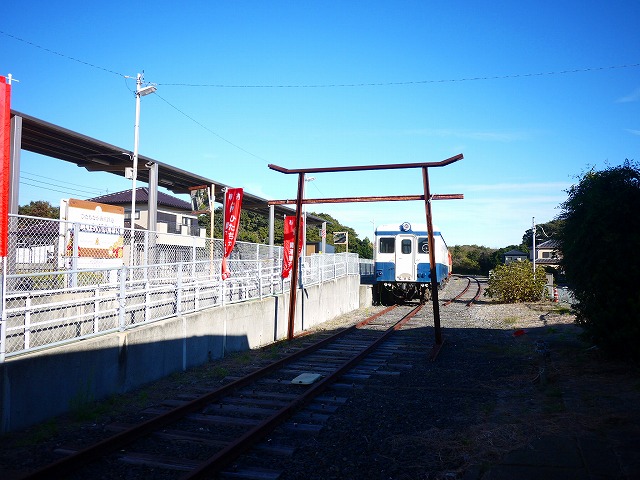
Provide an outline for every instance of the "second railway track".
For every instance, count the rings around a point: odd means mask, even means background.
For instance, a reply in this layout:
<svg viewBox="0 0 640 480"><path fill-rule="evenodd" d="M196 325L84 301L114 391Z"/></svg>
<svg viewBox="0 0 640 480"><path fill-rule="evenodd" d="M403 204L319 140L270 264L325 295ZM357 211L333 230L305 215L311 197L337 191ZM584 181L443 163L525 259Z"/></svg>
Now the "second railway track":
<svg viewBox="0 0 640 480"><path fill-rule="evenodd" d="M67 455L56 462L33 472L23 478L123 478L121 474L129 470L130 478L172 479L177 478L277 478L280 472L264 465L274 465L272 460L258 460L253 467L245 461L235 462L238 457L253 447L254 456L274 456L290 454L296 446L295 436L318 432L326 420L346 398L335 393L374 372L393 354L380 346L420 310L421 305L405 305L386 309L353 326L305 347L244 377L235 379L215 390L173 398L143 412L147 419L136 425L113 424L108 427L115 434L94 445L80 449L61 448L58 453ZM377 348L379 353L371 355Z"/></svg>
<svg viewBox="0 0 640 480"><path fill-rule="evenodd" d="M472 306L476 302L477 302L482 292L482 288L479 280L475 277L470 276L452 275L452 281L457 282L463 285L466 279L466 285L459 287L463 289L455 296L449 300L443 302L442 306L447 306L453 303L464 303L468 307Z"/></svg>

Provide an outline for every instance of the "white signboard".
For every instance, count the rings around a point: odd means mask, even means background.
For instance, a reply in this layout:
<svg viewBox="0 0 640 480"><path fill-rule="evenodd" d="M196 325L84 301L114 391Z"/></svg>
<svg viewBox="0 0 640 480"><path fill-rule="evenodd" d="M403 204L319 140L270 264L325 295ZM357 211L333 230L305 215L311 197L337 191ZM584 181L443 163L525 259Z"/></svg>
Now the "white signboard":
<svg viewBox="0 0 640 480"><path fill-rule="evenodd" d="M67 262L69 267L75 263L75 268L110 268L119 266L123 264L124 221L124 208L105 204L74 199L61 200L60 217L67 222L61 222L61 236L64 240L63 256L76 262Z"/></svg>

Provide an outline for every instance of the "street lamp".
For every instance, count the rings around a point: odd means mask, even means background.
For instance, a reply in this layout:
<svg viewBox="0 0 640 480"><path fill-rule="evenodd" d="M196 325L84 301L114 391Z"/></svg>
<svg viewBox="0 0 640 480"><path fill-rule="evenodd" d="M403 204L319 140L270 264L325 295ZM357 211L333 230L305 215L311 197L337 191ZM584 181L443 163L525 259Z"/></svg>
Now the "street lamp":
<svg viewBox="0 0 640 480"><path fill-rule="evenodd" d="M140 97L153 93L158 89L153 85L142 86L142 74L137 74L136 85L136 109L134 131L134 147L133 158L132 181L131 204L131 212L130 216L131 228L131 238L130 243L131 247L130 260L130 265L134 265L135 227L136 188L138 158L139 136L140 108Z"/></svg>

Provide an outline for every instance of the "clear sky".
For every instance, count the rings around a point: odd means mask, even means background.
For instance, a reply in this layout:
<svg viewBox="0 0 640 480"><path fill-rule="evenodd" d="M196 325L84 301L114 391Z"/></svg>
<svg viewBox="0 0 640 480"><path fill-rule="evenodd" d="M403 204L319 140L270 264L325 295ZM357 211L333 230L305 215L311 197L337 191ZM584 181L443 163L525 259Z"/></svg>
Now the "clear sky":
<svg viewBox="0 0 640 480"><path fill-rule="evenodd" d="M438 161L462 153L465 159L447 167L430 170L431 193L463 193L466 199L433 202L434 219L449 245L474 244L497 248L519 243L535 217L537 224L552 220L578 176L590 168L602 169L640 156L640 4L637 0L601 1L327 1L217 1L91 2L71 0L63 2L5 2L0 20L0 75L13 74L12 109L132 151L134 138L136 73L158 86L158 93L141 98L140 154L270 199L295 198L297 177L269 170L268 163L293 168ZM57 205L60 198L84 198L131 188L131 182L114 175L90 173L71 164L22 151L20 204L43 199ZM308 198L422 194L421 170L321 174L306 185ZM421 201L310 206L309 211L329 213L358 232L361 238L372 235L374 224L426 221Z"/></svg>

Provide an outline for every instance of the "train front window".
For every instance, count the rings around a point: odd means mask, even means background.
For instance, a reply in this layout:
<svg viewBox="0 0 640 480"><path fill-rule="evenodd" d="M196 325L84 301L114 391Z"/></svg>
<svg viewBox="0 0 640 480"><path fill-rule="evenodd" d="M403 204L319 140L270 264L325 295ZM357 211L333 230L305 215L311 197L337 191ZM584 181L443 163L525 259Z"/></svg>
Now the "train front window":
<svg viewBox="0 0 640 480"><path fill-rule="evenodd" d="M418 238L418 246L419 252L426 254L429 253L428 241L428 237L422 237Z"/></svg>
<svg viewBox="0 0 640 480"><path fill-rule="evenodd" d="M403 254L410 254L411 252L411 243L412 243L410 239L403 239L401 243L401 250Z"/></svg>
<svg viewBox="0 0 640 480"><path fill-rule="evenodd" d="M382 253L394 253L394 248L395 242L394 238L380 238L380 245L379 252Z"/></svg>

